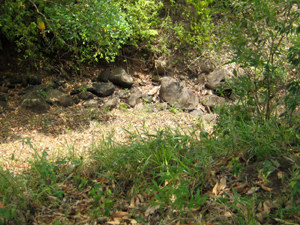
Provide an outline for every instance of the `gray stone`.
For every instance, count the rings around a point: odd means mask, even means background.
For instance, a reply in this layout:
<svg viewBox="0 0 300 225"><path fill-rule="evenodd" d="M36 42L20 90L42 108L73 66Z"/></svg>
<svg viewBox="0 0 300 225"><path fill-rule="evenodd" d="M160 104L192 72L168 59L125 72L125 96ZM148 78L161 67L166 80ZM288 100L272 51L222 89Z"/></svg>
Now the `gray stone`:
<svg viewBox="0 0 300 225"><path fill-rule="evenodd" d="M140 102L140 97L141 99L142 95L140 92L135 92L134 94L133 92L127 100L127 103L132 107L133 107Z"/></svg>
<svg viewBox="0 0 300 225"><path fill-rule="evenodd" d="M176 102L176 107L179 108L184 108L188 109L191 108L195 108L199 103L199 98L190 90L186 87L182 87L178 81L173 78L169 77L165 77L164 79L163 77L161 84L160 95L161 99L167 102L171 105L174 105Z"/></svg>
<svg viewBox="0 0 300 225"><path fill-rule="evenodd" d="M109 78L111 74L111 71L108 69L101 72L101 73L97 75L94 81L99 82L107 82L109 81L108 77Z"/></svg>
<svg viewBox="0 0 300 225"><path fill-rule="evenodd" d="M203 116L204 114L205 113L201 110L194 110L190 112L191 115L199 117L199 116Z"/></svg>
<svg viewBox="0 0 300 225"><path fill-rule="evenodd" d="M160 95L161 99L167 102L172 105L179 100L178 99L180 93L182 89L179 82L178 83L176 79L169 77L164 77L161 82Z"/></svg>
<svg viewBox="0 0 300 225"><path fill-rule="evenodd" d="M115 97L111 98L106 102L104 104L102 107L102 108L107 109L111 109L116 108L119 102L119 98L118 97Z"/></svg>
<svg viewBox="0 0 300 225"><path fill-rule="evenodd" d="M10 75L9 79L9 83L12 84L22 84L24 77L23 79L22 75L18 74L12 74L14 75Z"/></svg>
<svg viewBox="0 0 300 225"><path fill-rule="evenodd" d="M7 102L3 101L0 100L0 107L6 107L7 106Z"/></svg>
<svg viewBox="0 0 300 225"><path fill-rule="evenodd" d="M94 97L94 96L91 92L87 91L81 91L78 95L79 99L86 100L95 98Z"/></svg>
<svg viewBox="0 0 300 225"><path fill-rule="evenodd" d="M46 101L41 95L41 94L35 91L34 91L26 94L21 101L21 108L23 108L31 111L35 113L39 113L40 114L45 113L49 110L50 106L49 105Z"/></svg>
<svg viewBox="0 0 300 225"><path fill-rule="evenodd" d="M214 126L216 124L218 115L216 114L206 114L202 116L201 119L205 127L210 126Z"/></svg>
<svg viewBox="0 0 300 225"><path fill-rule="evenodd" d="M26 81L29 83L27 84L34 85L40 85L42 83L42 79L39 77L35 76L31 76L29 77L28 77Z"/></svg>
<svg viewBox="0 0 300 225"><path fill-rule="evenodd" d="M206 79L206 75L203 73L202 73L198 75L198 79L196 80L198 80L198 84L205 84Z"/></svg>
<svg viewBox="0 0 300 225"><path fill-rule="evenodd" d="M198 96L195 95L192 91L185 87L186 88L183 88L180 94L180 98L179 96L177 107L180 108L182 108L189 109L197 107L198 103L199 105L199 100Z"/></svg>
<svg viewBox="0 0 300 225"><path fill-rule="evenodd" d="M200 65L199 65L201 72L205 73L209 73L213 71L215 68L215 66L211 59L207 58L204 58L206 59L202 59L200 62Z"/></svg>
<svg viewBox="0 0 300 225"><path fill-rule="evenodd" d="M90 99L90 100L85 101L83 104L84 107L89 108L98 108L99 106L99 102L98 101L94 99Z"/></svg>
<svg viewBox="0 0 300 225"><path fill-rule="evenodd" d="M206 106L212 107L222 103L225 103L226 102L225 98L217 96L218 95L207 95L202 98L201 103Z"/></svg>
<svg viewBox="0 0 300 225"><path fill-rule="evenodd" d="M111 83L96 83L92 84L93 89L88 88L88 92L89 91L98 96L99 97L105 97L109 96L113 94L115 90L115 86Z"/></svg>
<svg viewBox="0 0 300 225"><path fill-rule="evenodd" d="M0 95L0 101L2 101L7 102L8 98L7 95L3 94L4 95Z"/></svg>
<svg viewBox="0 0 300 225"><path fill-rule="evenodd" d="M118 97L124 99L129 98L130 92L129 91L121 90L116 94L116 95L120 96Z"/></svg>
<svg viewBox="0 0 300 225"><path fill-rule="evenodd" d="M170 71L169 63L165 58L161 57L156 60L155 61L155 70L156 74L160 75L164 75L166 72Z"/></svg>
<svg viewBox="0 0 300 225"><path fill-rule="evenodd" d="M78 96L76 95L71 98L73 98L73 102L76 104L79 104L80 102L80 100Z"/></svg>
<svg viewBox="0 0 300 225"><path fill-rule="evenodd" d="M137 104L136 104L134 108L134 110L139 111L143 111L145 108L143 103L141 102Z"/></svg>
<svg viewBox="0 0 300 225"><path fill-rule="evenodd" d="M72 106L74 103L72 97L68 95L61 91L55 89L51 89L48 93L47 102L51 103L52 104L65 107Z"/></svg>
<svg viewBox="0 0 300 225"><path fill-rule="evenodd" d="M123 68L119 67L115 69L114 69L112 73L109 75L108 79L113 83L122 87L129 88L133 85L134 81L132 77L129 75L127 73Z"/></svg>
<svg viewBox="0 0 300 225"><path fill-rule="evenodd" d="M225 82L225 79L230 76L230 72L227 69L219 68L208 75L207 78L206 86L211 89L216 90L219 86L222 83L220 82Z"/></svg>

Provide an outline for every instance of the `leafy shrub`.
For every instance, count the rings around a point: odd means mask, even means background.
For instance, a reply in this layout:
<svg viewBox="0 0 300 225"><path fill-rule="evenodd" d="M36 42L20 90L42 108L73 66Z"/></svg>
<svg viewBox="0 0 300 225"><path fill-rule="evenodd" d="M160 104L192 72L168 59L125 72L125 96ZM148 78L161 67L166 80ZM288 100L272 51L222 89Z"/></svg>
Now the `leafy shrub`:
<svg viewBox="0 0 300 225"><path fill-rule="evenodd" d="M232 62L237 64L246 69L244 76L239 78L238 82L234 82L233 91L241 97L242 101L246 101L248 105L254 108L256 115L266 119L270 119L275 105L274 98L280 89L282 90L289 74L290 68L293 68L286 56L288 55L288 50L287 46L291 45L291 41L297 28L295 25L299 20L299 13L294 7L295 1L259 1L252 0L248 1L226 1L228 17L231 21L227 29L228 38L235 54ZM234 12L234 18L232 18L232 12Z"/></svg>
<svg viewBox="0 0 300 225"><path fill-rule="evenodd" d="M42 0L32 1L19 0L15 1L6 1L0 7L0 12L4 15L0 19L0 32L11 42L16 42L19 51L23 50L24 57L38 58L40 51L47 53L52 53L58 51L61 56L67 52L74 54L75 58L80 61L91 60L98 60L98 58L104 58L108 61L113 60L121 47L131 35L131 27L125 19L125 13L121 10L120 5L110 1L86 0L74 1L76 0L62 1L40 1Z"/></svg>

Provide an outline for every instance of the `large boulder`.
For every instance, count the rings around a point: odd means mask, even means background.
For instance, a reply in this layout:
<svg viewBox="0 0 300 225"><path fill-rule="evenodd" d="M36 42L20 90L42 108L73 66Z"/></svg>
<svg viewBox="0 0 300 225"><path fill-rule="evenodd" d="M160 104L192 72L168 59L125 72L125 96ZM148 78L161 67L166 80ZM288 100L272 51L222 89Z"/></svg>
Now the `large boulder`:
<svg viewBox="0 0 300 225"><path fill-rule="evenodd" d="M167 101L170 105L174 105L176 102L176 107L181 108L185 108L187 109L194 108L198 105L199 101L199 98L190 90L186 87L182 87L179 82L175 79L170 77L164 77L161 82L160 96L162 100Z"/></svg>
<svg viewBox="0 0 300 225"><path fill-rule="evenodd" d="M207 74L211 72L215 69L215 65L210 58L205 58L201 60L200 59L199 65L201 72L205 73Z"/></svg>
<svg viewBox="0 0 300 225"><path fill-rule="evenodd" d="M32 92L28 92L22 99L20 104L21 108L23 108L31 111L35 113L39 113L40 114L45 113L49 110L50 106L49 105L46 101L44 97L39 92L35 91L30 91Z"/></svg>
<svg viewBox="0 0 300 225"><path fill-rule="evenodd" d="M115 90L115 86L111 83L95 83L92 85L93 89L89 91L91 91L91 92L99 97L105 97L109 96L113 94Z"/></svg>
<svg viewBox="0 0 300 225"><path fill-rule="evenodd" d="M94 81L99 82L107 82L109 81L108 78L111 74L110 70L108 69L106 70L105 70L100 73L95 77Z"/></svg>
<svg viewBox="0 0 300 225"><path fill-rule="evenodd" d="M126 88L130 88L133 84L134 81L133 78L125 71L126 70L120 67L117 67L117 68L113 70L113 72L109 75L108 79L113 83L122 87Z"/></svg>
<svg viewBox="0 0 300 225"><path fill-rule="evenodd" d="M160 95L161 99L167 102L172 105L176 102L178 102L178 99L180 95L182 88L180 85L180 84L176 79L169 77L164 77L161 81Z"/></svg>
<svg viewBox="0 0 300 225"><path fill-rule="evenodd" d="M59 90L55 89L51 89L48 93L47 102L51 103L52 104L65 107L72 106L74 103L72 97Z"/></svg>
<svg viewBox="0 0 300 225"><path fill-rule="evenodd" d="M230 72L226 69L222 68L219 68L208 75L207 78L206 86L211 89L215 90L219 87L222 82L225 82L225 79L229 77L230 76Z"/></svg>

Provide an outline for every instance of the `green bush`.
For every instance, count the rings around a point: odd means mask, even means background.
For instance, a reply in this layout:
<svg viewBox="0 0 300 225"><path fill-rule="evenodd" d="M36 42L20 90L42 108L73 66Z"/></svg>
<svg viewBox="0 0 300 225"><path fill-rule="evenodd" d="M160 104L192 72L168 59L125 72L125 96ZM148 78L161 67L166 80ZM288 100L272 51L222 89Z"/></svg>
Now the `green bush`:
<svg viewBox="0 0 300 225"><path fill-rule="evenodd" d="M6 1L0 7L0 11L3 16L0 19L0 33L6 37L10 42L15 42L19 51L22 52L24 57L38 58L41 52L50 54L58 51L61 55L68 52L80 61L91 60L97 60L100 58L104 58L108 61L114 60L120 49L130 36L132 32L130 25L125 18L126 14L121 9L119 4L108 0L103 1L93 0L81 0L77 1L73 0L65 1L44 1L38 0L32 1L19 0L15 1Z"/></svg>
<svg viewBox="0 0 300 225"><path fill-rule="evenodd" d="M105 58L108 62L115 60L124 45L133 45L152 49L151 39L159 38L164 41L161 45L167 45L170 41L167 37L172 36L179 46L190 45L201 45L209 39L213 25L210 19L211 15L209 5L213 0L198 1L188 0L178 4L174 1L142 0L129 0L125 1L115 0L67 0L61 1L27 0L5 1L0 6L0 37L4 37L10 42L14 44L24 60L28 58L37 66L40 58L44 55L53 55L58 54L59 58L72 56L78 64L84 61L97 61L101 58ZM161 53L167 49L155 49Z"/></svg>

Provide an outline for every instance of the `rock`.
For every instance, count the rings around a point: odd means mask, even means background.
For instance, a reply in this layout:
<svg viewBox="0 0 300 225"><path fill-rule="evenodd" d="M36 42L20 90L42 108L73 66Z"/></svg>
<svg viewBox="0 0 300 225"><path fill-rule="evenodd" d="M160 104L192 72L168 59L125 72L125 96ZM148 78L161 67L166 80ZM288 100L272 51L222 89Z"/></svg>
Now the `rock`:
<svg viewBox="0 0 300 225"><path fill-rule="evenodd" d="M35 76L31 76L26 79L26 80L29 85L40 85L42 83L42 79L39 77Z"/></svg>
<svg viewBox="0 0 300 225"><path fill-rule="evenodd" d="M83 103L83 106L87 108L98 108L99 106L99 102L98 101L94 99L89 99L91 100L87 100L87 101Z"/></svg>
<svg viewBox="0 0 300 225"><path fill-rule="evenodd" d="M187 79L186 76L182 75L179 75L179 79L182 80L186 80Z"/></svg>
<svg viewBox="0 0 300 225"><path fill-rule="evenodd" d="M8 91L7 87L3 86L0 86L0 92L7 93Z"/></svg>
<svg viewBox="0 0 300 225"><path fill-rule="evenodd" d="M217 121L217 119L218 115L216 114L206 114L202 116L201 119L203 123L204 127L212 126L216 125Z"/></svg>
<svg viewBox="0 0 300 225"><path fill-rule="evenodd" d="M206 75L203 73L202 73L198 75L198 80L197 78L198 84L205 84L206 79Z"/></svg>
<svg viewBox="0 0 300 225"><path fill-rule="evenodd" d="M163 102L165 103L160 103L149 105L147 105L146 111L149 112L153 113L154 112L162 111L167 109L168 106L167 103Z"/></svg>
<svg viewBox="0 0 300 225"><path fill-rule="evenodd" d="M153 96L153 95L157 94L160 89L160 86L156 86L154 87L147 93L149 96Z"/></svg>
<svg viewBox="0 0 300 225"><path fill-rule="evenodd" d="M203 116L204 114L205 113L201 110L194 110L190 112L191 115L199 117L199 116Z"/></svg>
<svg viewBox="0 0 300 225"><path fill-rule="evenodd" d="M56 78L58 79L54 79L53 82L57 87L62 87L60 86L65 87L66 83L66 81L62 78Z"/></svg>
<svg viewBox="0 0 300 225"><path fill-rule="evenodd" d="M18 74L12 74L14 75L10 75L9 79L8 79L10 84L14 85L17 84L22 84L24 77L23 79L22 75Z"/></svg>
<svg viewBox="0 0 300 225"><path fill-rule="evenodd" d="M125 90L121 90L116 94L120 97L118 98L125 99L129 98L130 92Z"/></svg>
<svg viewBox="0 0 300 225"><path fill-rule="evenodd" d="M156 60L155 61L155 70L156 74L160 75L164 75L166 72L170 71L170 69L168 65L169 65L168 61L162 57L161 57Z"/></svg>
<svg viewBox="0 0 300 225"><path fill-rule="evenodd" d="M151 78L152 82L160 83L162 79L161 76L157 75L153 75Z"/></svg>
<svg viewBox="0 0 300 225"><path fill-rule="evenodd" d="M201 60L199 65L201 72L206 73L207 73L207 74L212 72L215 68L215 66L211 59L207 58Z"/></svg>
<svg viewBox="0 0 300 225"><path fill-rule="evenodd" d="M78 96L76 95L74 96L73 97L73 101L75 104L79 104L80 102L80 100Z"/></svg>
<svg viewBox="0 0 300 225"><path fill-rule="evenodd" d="M87 91L81 91L78 95L79 99L86 100L95 98L94 97L94 96L91 92Z"/></svg>
<svg viewBox="0 0 300 225"><path fill-rule="evenodd" d="M172 105L176 102L177 102L182 89L179 82L178 83L176 79L169 77L164 77L161 82L160 95L161 99L167 102Z"/></svg>
<svg viewBox="0 0 300 225"><path fill-rule="evenodd" d="M150 96L145 94L143 95L142 96L142 100L147 103L151 103L152 101L152 96Z"/></svg>
<svg viewBox="0 0 300 225"><path fill-rule="evenodd" d="M207 95L203 97L201 101L202 104L206 106L212 107L217 105L221 103L224 103L226 101L225 98L217 96L218 95Z"/></svg>
<svg viewBox="0 0 300 225"><path fill-rule="evenodd" d="M158 110L158 111L162 111L167 109L168 106L167 103L158 103L157 102L156 107Z"/></svg>
<svg viewBox="0 0 300 225"><path fill-rule="evenodd" d="M95 77L94 81L97 82L107 82L110 80L108 79L111 75L111 71L108 69L103 71Z"/></svg>
<svg viewBox="0 0 300 225"><path fill-rule="evenodd" d="M96 83L92 84L93 89L88 88L88 92L89 91L98 96L99 97L105 97L109 96L113 94L115 90L115 86L111 83Z"/></svg>
<svg viewBox="0 0 300 225"><path fill-rule="evenodd" d="M8 99L7 95L3 94L1 95L0 96L0 101L7 102L8 100Z"/></svg>
<svg viewBox="0 0 300 225"><path fill-rule="evenodd" d="M140 98L142 97L142 93L140 92L134 92L134 94L133 92L127 100L127 103L132 107L133 107L140 102Z"/></svg>
<svg viewBox="0 0 300 225"><path fill-rule="evenodd" d="M134 110L139 111L143 111L145 108L143 103L141 102L137 104L136 104L134 108Z"/></svg>
<svg viewBox="0 0 300 225"><path fill-rule="evenodd" d="M177 108L182 108L189 109L197 107L198 103L199 105L199 100L198 96L195 95L192 91L185 87L185 88L182 89L180 96L178 100Z"/></svg>
<svg viewBox="0 0 300 225"><path fill-rule="evenodd" d="M118 97L115 97L111 98L106 102L104 104L102 107L102 108L107 109L111 109L116 108L119 102L119 98Z"/></svg>
<svg viewBox="0 0 300 225"><path fill-rule="evenodd" d="M132 77L129 75L127 73L123 68L119 67L115 69L114 70L109 76L108 79L113 83L120 86L125 88L129 88L133 85L134 81Z"/></svg>
<svg viewBox="0 0 300 225"><path fill-rule="evenodd" d="M7 95L0 95L0 106L2 107L6 107L7 105L8 99Z"/></svg>
<svg viewBox="0 0 300 225"><path fill-rule="evenodd" d="M50 103L56 105L65 107L72 106L74 103L72 97L66 94L61 91L55 89L51 89L48 93L49 96L48 96L46 100Z"/></svg>
<svg viewBox="0 0 300 225"><path fill-rule="evenodd" d="M171 105L174 105L176 102L176 107L181 108L194 108L198 105L199 101L199 98L190 90L186 87L181 87L180 83L176 80L173 78L169 77L165 77L164 79L163 77L161 84L160 95L161 99L167 102Z"/></svg>
<svg viewBox="0 0 300 225"><path fill-rule="evenodd" d="M211 89L216 90L222 81L223 82L224 82L226 78L230 76L230 72L227 69L219 68L208 75L207 78L206 86Z"/></svg>
<svg viewBox="0 0 300 225"><path fill-rule="evenodd" d="M3 101L0 100L0 107L4 107L3 108L7 106L7 102Z"/></svg>
<svg viewBox="0 0 300 225"><path fill-rule="evenodd" d="M49 110L50 106L49 105L39 92L35 91L31 91L24 96L20 104L22 109L23 108L29 110L35 113L39 113L40 114L45 113Z"/></svg>

